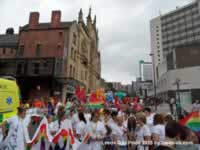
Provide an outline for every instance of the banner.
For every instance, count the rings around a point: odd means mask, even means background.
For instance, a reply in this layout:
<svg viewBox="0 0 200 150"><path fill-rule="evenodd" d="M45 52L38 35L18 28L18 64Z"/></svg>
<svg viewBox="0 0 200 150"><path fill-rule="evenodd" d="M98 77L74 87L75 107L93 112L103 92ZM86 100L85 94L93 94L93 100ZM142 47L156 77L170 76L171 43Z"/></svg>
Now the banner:
<svg viewBox="0 0 200 150"><path fill-rule="evenodd" d="M22 128L23 130L23 132L19 132L18 125L16 129L8 129L12 131L10 135L8 135L4 141L0 143L0 149L12 150L68 150L72 147L75 142L75 138L74 137L72 128L71 121L67 119L65 120L64 121L61 127L55 135L53 135L50 133L48 121L47 120L45 116L40 123L37 129L34 134L33 138L31 139L30 140L29 133L27 127ZM20 143L27 143L25 144L19 145L19 139L21 140ZM24 135L22 135L20 134L24 133ZM22 138L20 137L24 137L24 139ZM21 124L22 126L24 125L22 124ZM19 148L20 145L20 149Z"/></svg>
<svg viewBox="0 0 200 150"><path fill-rule="evenodd" d="M106 101L109 102L114 102L114 97L112 91L110 91L106 93Z"/></svg>

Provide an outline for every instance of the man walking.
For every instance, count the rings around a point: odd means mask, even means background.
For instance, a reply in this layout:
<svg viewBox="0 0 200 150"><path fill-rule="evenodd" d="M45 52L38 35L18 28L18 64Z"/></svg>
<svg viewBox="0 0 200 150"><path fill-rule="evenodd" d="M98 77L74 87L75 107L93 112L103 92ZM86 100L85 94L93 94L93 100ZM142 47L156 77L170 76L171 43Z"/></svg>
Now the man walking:
<svg viewBox="0 0 200 150"><path fill-rule="evenodd" d="M175 98L172 97L169 102L170 110L170 111L173 116L174 112L174 108L173 107L175 102Z"/></svg>

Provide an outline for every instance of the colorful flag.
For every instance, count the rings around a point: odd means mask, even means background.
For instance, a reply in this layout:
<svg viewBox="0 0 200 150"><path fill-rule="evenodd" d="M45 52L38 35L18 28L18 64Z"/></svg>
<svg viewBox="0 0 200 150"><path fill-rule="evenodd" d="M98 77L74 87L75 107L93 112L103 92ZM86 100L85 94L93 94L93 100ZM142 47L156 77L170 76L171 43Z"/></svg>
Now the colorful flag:
<svg viewBox="0 0 200 150"><path fill-rule="evenodd" d="M200 112L196 111L197 112L192 112L184 118L180 120L179 121L180 124L184 126L186 126L195 132L200 136Z"/></svg>

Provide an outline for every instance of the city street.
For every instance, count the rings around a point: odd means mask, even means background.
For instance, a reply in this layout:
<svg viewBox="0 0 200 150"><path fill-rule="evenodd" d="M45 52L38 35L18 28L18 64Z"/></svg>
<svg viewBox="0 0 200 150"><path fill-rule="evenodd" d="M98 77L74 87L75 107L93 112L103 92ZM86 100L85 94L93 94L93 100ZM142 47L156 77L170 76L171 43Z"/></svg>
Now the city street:
<svg viewBox="0 0 200 150"><path fill-rule="evenodd" d="M200 150L200 110L200 0L173 0L169 1L159 0L73 0L0 0L0 59L0 150Z"/></svg>

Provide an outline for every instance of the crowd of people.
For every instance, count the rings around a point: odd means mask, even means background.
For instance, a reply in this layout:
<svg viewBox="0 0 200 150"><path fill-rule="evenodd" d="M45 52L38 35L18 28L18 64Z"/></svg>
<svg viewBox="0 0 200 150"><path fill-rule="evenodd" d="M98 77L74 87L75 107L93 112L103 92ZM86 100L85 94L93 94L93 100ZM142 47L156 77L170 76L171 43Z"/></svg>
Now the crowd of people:
<svg viewBox="0 0 200 150"><path fill-rule="evenodd" d="M169 150L176 149L174 150L185 149L198 150L198 145L193 145L199 143L199 137L192 131L188 128L179 124L173 117L172 115L163 113L156 113L151 110L151 108L147 107L138 112L134 111L128 104L124 104L119 108L111 107L111 105L104 105L99 109L91 109L85 104L75 101L68 101L64 104L60 102L55 103L50 98L45 105L40 102L36 101L30 106L24 105L18 108L18 114L15 116L5 121L1 124L2 140L16 128L13 126L18 126L18 132L23 132L22 127L25 122L27 114L33 109L37 108L37 114L32 115L30 121L26 122L28 129L30 138L32 138L44 115L48 121L48 127L52 135L56 134L56 133L63 124L65 119L70 120L73 130L73 134L77 141L82 142L87 134L90 133L89 138L85 141L84 147L78 149L101 150L101 149L110 150ZM25 144L24 142L19 143L20 149L24 150ZM16 139L22 141L23 136L21 136Z"/></svg>

